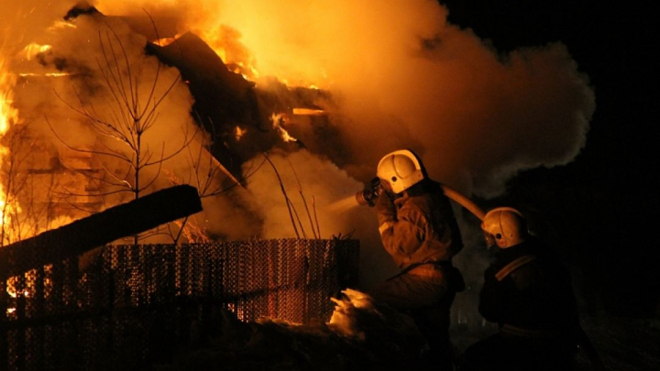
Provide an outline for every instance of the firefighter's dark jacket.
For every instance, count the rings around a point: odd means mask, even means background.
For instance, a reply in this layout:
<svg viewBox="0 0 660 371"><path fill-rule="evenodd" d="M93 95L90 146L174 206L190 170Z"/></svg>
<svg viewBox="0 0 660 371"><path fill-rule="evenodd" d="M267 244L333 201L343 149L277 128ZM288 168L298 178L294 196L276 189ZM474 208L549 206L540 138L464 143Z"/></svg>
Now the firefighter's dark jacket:
<svg viewBox="0 0 660 371"><path fill-rule="evenodd" d="M549 253L547 247L534 238L520 244L499 251L494 262L485 272L485 281L480 294L479 310L482 316L489 321L498 323L502 332L507 329L521 332L515 335L536 334L573 338L578 327L578 312L568 270L557 258Z"/></svg>
<svg viewBox="0 0 660 371"><path fill-rule="evenodd" d="M381 239L386 250L401 269L405 269L419 264L435 262L449 262L453 256L461 250L463 246L459 228L449 200L444 194L440 184L431 180L427 179L415 187L417 191L392 200L383 191L376 202L375 208L378 216Z"/></svg>

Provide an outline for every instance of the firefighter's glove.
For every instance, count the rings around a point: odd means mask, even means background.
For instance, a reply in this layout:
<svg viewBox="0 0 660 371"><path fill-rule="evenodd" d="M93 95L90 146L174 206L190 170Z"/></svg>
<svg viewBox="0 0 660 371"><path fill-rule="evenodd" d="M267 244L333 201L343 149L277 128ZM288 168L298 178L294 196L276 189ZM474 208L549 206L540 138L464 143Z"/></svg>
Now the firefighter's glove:
<svg viewBox="0 0 660 371"><path fill-rule="evenodd" d="M375 202L374 208L378 216L379 224L396 220L396 208L394 204L394 197L388 192L382 191L379 195Z"/></svg>

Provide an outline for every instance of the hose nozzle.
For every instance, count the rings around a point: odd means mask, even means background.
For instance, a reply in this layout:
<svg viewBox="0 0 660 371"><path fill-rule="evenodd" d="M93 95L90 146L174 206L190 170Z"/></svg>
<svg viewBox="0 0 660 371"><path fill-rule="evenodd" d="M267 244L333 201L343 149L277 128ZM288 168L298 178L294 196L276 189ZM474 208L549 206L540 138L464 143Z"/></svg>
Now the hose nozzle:
<svg viewBox="0 0 660 371"><path fill-rule="evenodd" d="M381 187L379 178L375 177L377 178L372 179L369 186L362 191L357 192L355 196L356 200L359 205L367 205L371 207L375 206L375 201L378 197L381 191Z"/></svg>

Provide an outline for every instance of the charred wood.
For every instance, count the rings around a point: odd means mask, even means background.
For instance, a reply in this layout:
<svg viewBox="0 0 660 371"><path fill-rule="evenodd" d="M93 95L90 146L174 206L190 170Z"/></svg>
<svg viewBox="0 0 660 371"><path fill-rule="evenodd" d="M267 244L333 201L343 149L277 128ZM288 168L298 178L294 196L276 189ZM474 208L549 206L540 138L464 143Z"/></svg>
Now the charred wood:
<svg viewBox="0 0 660 371"><path fill-rule="evenodd" d="M0 281L38 267L81 254L94 248L111 242L123 237L129 236L152 229L162 224L197 213L202 210L201 201L195 188L188 185L180 185L155 192L130 202L116 206L56 229L42 233L34 237L0 248Z"/></svg>

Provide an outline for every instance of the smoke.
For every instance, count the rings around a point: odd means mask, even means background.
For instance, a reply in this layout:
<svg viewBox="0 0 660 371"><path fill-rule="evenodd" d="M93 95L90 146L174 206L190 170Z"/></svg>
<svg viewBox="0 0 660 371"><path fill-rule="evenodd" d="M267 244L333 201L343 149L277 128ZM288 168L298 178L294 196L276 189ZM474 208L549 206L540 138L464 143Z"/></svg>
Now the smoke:
<svg viewBox="0 0 660 371"><path fill-rule="evenodd" d="M7 58L12 52L16 52L22 49L27 43L38 41L43 38L47 27L62 19L69 9L76 4L76 0L53 0L49 1L39 0L26 0L24 1L10 1L4 2L0 8L0 16L3 21L0 27L0 57Z"/></svg>
<svg viewBox="0 0 660 371"><path fill-rule="evenodd" d="M130 30L124 23L99 17L81 16L71 23L76 27L66 27L49 33L47 41L51 49L20 65L21 72L30 72L38 76L27 76L20 87L24 93L19 103L30 110L22 110L29 115L35 111L39 114L48 113L47 117L53 124L53 130L63 138L76 141L76 145L93 145L99 135L80 135L89 125L71 126L71 120L83 124L90 121L82 111L99 120L120 126L133 118L123 116L135 107L139 111L148 110L154 106L154 100L164 99L156 111L158 130L158 135L144 135L145 140L155 138L154 142L146 143L155 152L161 152L160 143L173 146L180 145L181 141L174 141L192 120L189 114L192 98L185 84L177 83L178 71L161 65L156 58L146 56L144 50L146 39ZM62 73L64 78L47 78L47 73ZM123 98L115 98L126 93L128 104L124 105ZM174 148L165 148L165 153L171 152ZM172 83L174 88L167 92Z"/></svg>
<svg viewBox="0 0 660 371"><path fill-rule="evenodd" d="M262 163L261 167L248 178L247 192L242 195L246 205L257 214L264 217L260 235L266 238L320 237L325 239L336 238L354 238L360 240L360 270L367 273L360 277L362 287L371 287L393 272L396 267L381 250L377 222L372 210L355 202L355 191L362 188L362 184L331 162L320 158L305 150L289 153L279 150L269 155L267 161L262 155L254 159L245 167L253 167L252 163Z"/></svg>
<svg viewBox="0 0 660 371"><path fill-rule="evenodd" d="M182 182L190 182L199 175L190 167L206 138L189 115L193 99L185 83L181 81L178 70L161 64L158 59L145 53L146 38L136 33L120 20L106 17L100 14L81 15L64 23L63 19L72 3L46 21L42 18L30 27L42 31L12 48L12 53L7 55L13 62L13 72L20 76L17 80L14 105L19 110L22 122L29 126L28 140L36 140L39 150L23 156L39 157L39 171L63 174L63 168L69 172L55 184L37 180L33 193L77 203L87 203L89 209L105 207L133 198L138 189L141 194ZM103 196L81 199L87 194L99 194ZM136 130L142 130L138 143ZM141 128L131 126L139 120ZM135 178L139 168L139 183Z"/></svg>
<svg viewBox="0 0 660 371"><path fill-rule="evenodd" d="M386 152L403 147L412 148L421 154L430 173L441 180L482 196L495 196L503 190L505 182L521 170L543 166L550 167L568 164L583 147L595 105L593 92L585 75L581 73L564 45L560 43L515 50L507 54L498 52L468 29L461 29L446 22L447 10L435 1L421 0L374 3L363 1L319 1L289 0L264 3L260 1L223 2L162 2L144 1L139 4L99 1L99 8L124 13L144 8L156 14L180 14L179 28L201 33L210 45L224 37L219 34L228 27L236 30L240 41L251 54L255 67L263 75L276 76L293 85L313 84L330 90L340 105L335 114L348 119L335 121L348 140L355 171L353 175L363 181L369 178L378 159Z"/></svg>
<svg viewBox="0 0 660 371"><path fill-rule="evenodd" d="M247 189L252 197L248 198L253 208L263 215L289 215L289 205L292 211L290 218L273 218L264 220L262 235L267 238L275 238L305 236L312 238L316 235L325 238L348 234L353 229L344 218L339 217L328 207L334 202L346 197L354 197L355 191L362 185L332 163L324 161L304 150L289 154L279 151L268 156L268 161L248 180ZM350 210L337 210L341 212L350 212ZM290 202L284 201L286 196Z"/></svg>
<svg viewBox="0 0 660 371"><path fill-rule="evenodd" d="M353 208L339 215L322 208L348 197L362 188L362 183L372 178L379 158L391 150L409 147L421 155L430 176L468 194L491 197L502 193L507 180L524 169L565 165L574 159L584 146L595 104L594 92L564 45L558 43L518 49L507 53L499 52L468 29L462 29L446 22L447 10L433 0L418 0L378 2L339 0L237 1L195 0L161 1L147 0L134 1L100 0L94 2L103 14L143 16L145 10L157 20L171 19L180 32L195 31L228 61L250 64L262 77L274 76L290 85L315 85L332 93L332 104L320 102L340 134L337 148L345 148L340 159L307 152L271 155L309 238L312 228L297 190L298 179L310 205L314 196L322 237L354 231L362 236L363 272L375 267L392 268L375 237L375 218L367 208ZM274 169L267 163L249 178L248 192L217 207L225 214L206 218L221 228L219 235L234 237L255 233L265 237L290 237L295 235ZM84 60L93 53L82 49L85 33L59 38L58 50L79 66L93 67L96 61ZM174 113L161 114L161 118L170 118L174 128L189 120L190 99L183 86L171 95ZM145 41L118 26L118 31L135 49L137 59L149 59L136 51ZM53 97L24 105L30 109L52 104ZM70 120L71 111L55 116L58 122ZM240 215L238 219L224 224L224 215ZM94 26L89 26L89 35L95 35ZM227 211L235 205L241 212ZM70 94L64 101L77 101ZM63 13L51 12L53 19ZM85 131L71 123L75 131ZM299 179L291 175L294 168Z"/></svg>

